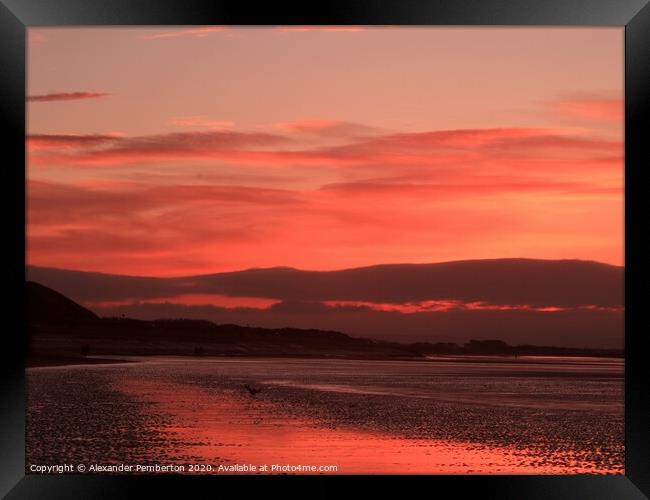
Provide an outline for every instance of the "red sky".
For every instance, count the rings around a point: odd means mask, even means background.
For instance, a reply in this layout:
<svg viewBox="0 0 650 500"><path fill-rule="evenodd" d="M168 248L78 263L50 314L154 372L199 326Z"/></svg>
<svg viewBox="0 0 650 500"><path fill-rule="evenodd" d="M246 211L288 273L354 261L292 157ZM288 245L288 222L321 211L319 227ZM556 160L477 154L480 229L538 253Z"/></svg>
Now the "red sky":
<svg viewBox="0 0 650 500"><path fill-rule="evenodd" d="M509 257L592 260L623 265L623 30L619 28L531 29L399 28L311 29L191 27L174 29L68 28L29 29L28 76L28 264L132 275L174 276L276 266L329 270L384 263L419 263Z"/></svg>

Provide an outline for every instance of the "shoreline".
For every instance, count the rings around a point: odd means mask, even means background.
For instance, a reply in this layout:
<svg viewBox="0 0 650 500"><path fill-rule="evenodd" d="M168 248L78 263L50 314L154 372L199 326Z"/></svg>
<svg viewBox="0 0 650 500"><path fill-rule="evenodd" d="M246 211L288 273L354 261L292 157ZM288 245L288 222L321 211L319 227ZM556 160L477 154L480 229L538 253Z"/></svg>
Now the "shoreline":
<svg viewBox="0 0 650 500"><path fill-rule="evenodd" d="M365 361L448 363L460 362L473 363L482 363L541 364L552 364L560 361L566 363L582 363L602 361L606 360L612 362L618 361L625 362L625 356L594 356L558 355L554 356L544 355L478 355L467 354L461 355L436 355L421 357L383 357L343 356L279 354L257 355L235 355L231 354L198 356L169 354L135 355L125 354L110 354L106 353L95 356L84 357L64 356L58 357L52 356L30 357L26 358L25 368L65 367L70 366L82 366L102 364L137 363L149 360L176 359L180 361L192 360L199 361L213 361L229 359L246 360L257 360L273 359Z"/></svg>
<svg viewBox="0 0 650 500"><path fill-rule="evenodd" d="M40 357L26 358L25 368L69 367L74 366L101 365L111 364L134 363L139 362L134 360L97 357L77 357L67 356L65 357Z"/></svg>

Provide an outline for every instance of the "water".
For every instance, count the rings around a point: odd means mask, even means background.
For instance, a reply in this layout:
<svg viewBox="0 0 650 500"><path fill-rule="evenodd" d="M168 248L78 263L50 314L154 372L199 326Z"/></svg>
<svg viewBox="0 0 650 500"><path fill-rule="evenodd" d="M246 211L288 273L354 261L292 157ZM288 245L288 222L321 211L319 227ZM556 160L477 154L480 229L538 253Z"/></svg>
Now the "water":
<svg viewBox="0 0 650 500"><path fill-rule="evenodd" d="M437 474L475 473L572 474L580 473L623 474L624 448L623 361L593 358L447 358L422 362L292 359L194 358L139 358L136 363L28 369L27 470L31 464L203 464L202 473L220 473L218 465L285 465L336 466L336 473L414 473ZM252 397L244 385L261 390Z"/></svg>

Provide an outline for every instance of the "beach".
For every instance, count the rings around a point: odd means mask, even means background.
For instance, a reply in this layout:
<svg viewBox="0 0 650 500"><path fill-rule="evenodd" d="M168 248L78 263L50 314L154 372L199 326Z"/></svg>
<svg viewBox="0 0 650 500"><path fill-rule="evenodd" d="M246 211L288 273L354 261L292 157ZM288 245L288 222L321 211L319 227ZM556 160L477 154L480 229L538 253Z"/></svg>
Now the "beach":
<svg viewBox="0 0 650 500"><path fill-rule="evenodd" d="M412 361L344 360L340 359L131 357L120 363L28 368L27 373L27 473L35 473L30 466L66 463L103 466L88 473L151 473L151 469L124 471L126 466L177 466L161 473L238 474L295 473L306 474L623 474L624 466L623 360L614 358L497 358Z"/></svg>

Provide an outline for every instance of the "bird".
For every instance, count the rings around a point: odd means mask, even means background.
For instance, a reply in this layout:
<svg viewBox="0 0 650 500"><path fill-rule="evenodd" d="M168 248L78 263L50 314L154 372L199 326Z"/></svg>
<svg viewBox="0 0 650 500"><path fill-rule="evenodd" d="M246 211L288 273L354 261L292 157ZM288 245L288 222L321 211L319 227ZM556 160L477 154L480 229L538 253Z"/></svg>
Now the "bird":
<svg viewBox="0 0 650 500"><path fill-rule="evenodd" d="M251 396L256 396L262 389L249 386L248 384L244 384L244 386L247 390Z"/></svg>

